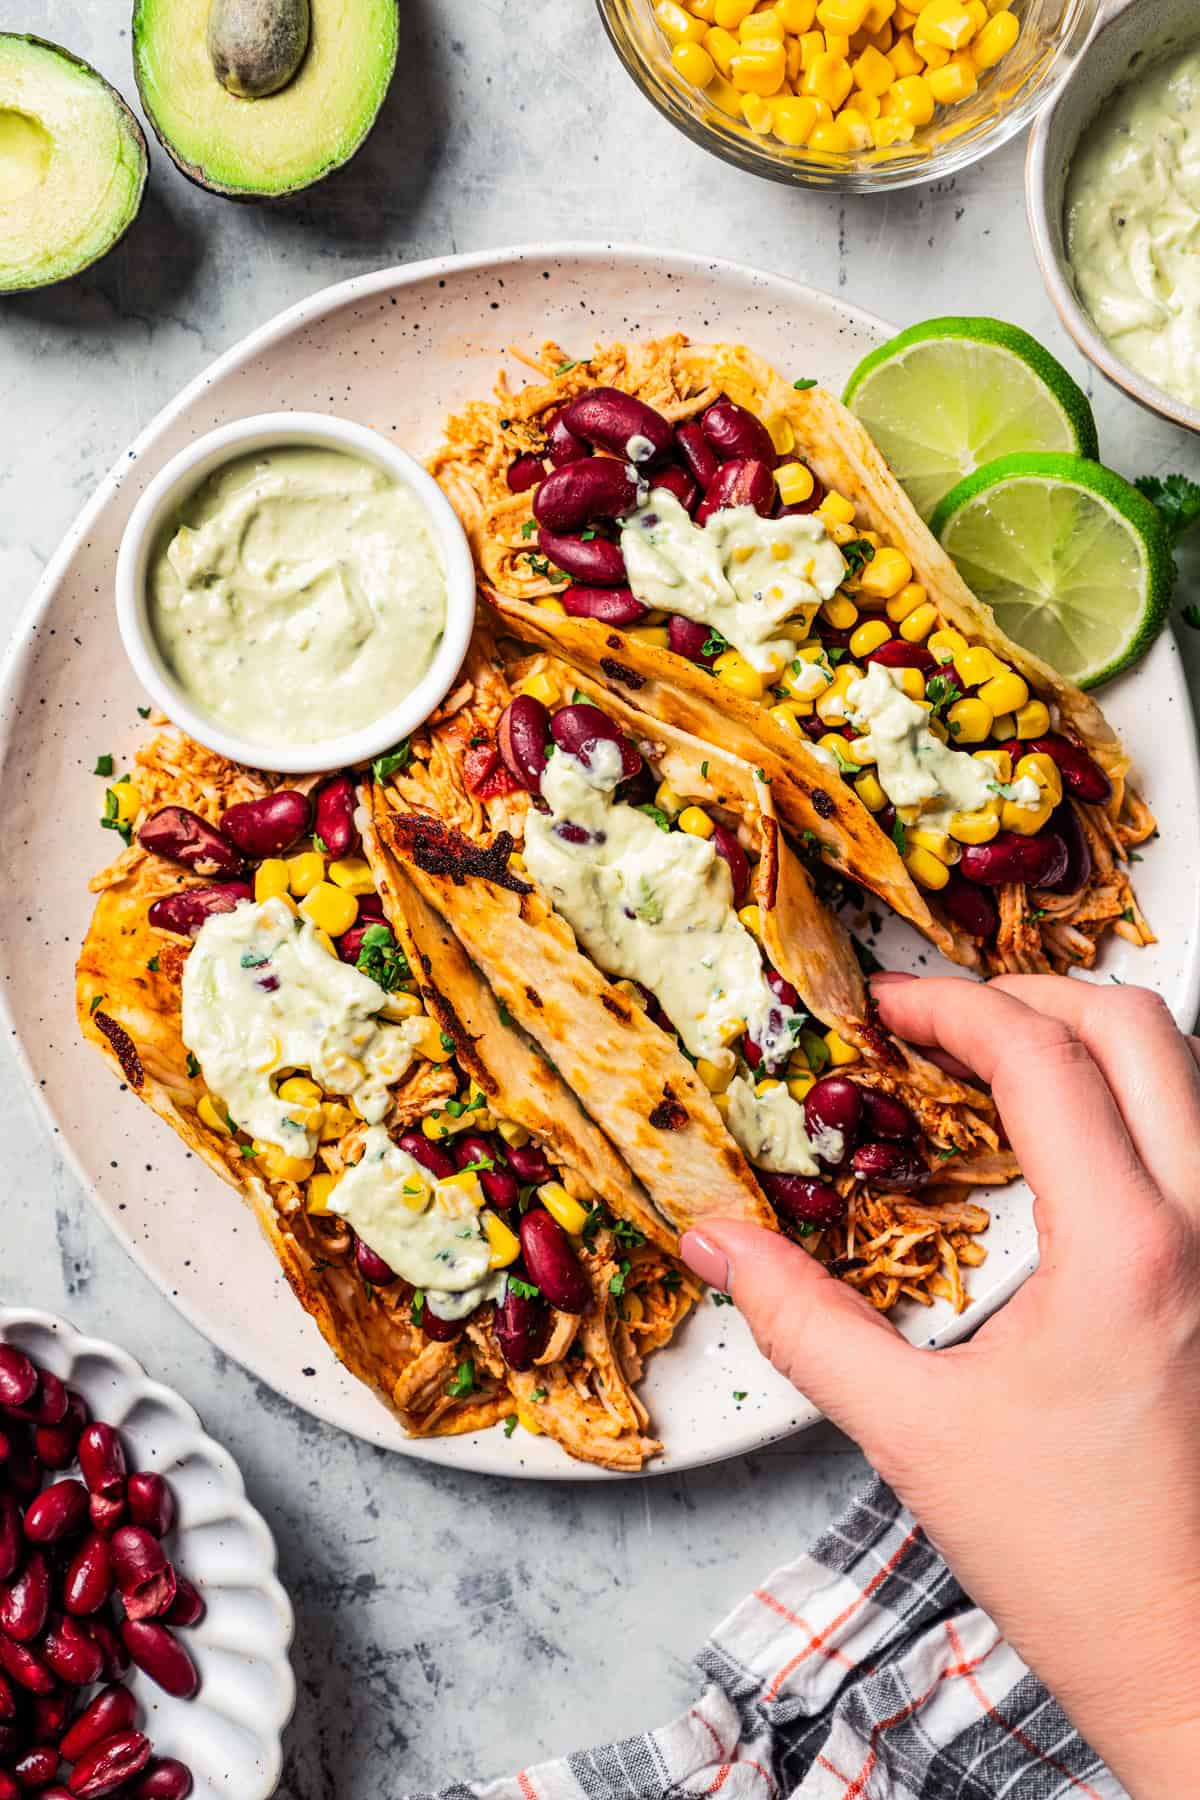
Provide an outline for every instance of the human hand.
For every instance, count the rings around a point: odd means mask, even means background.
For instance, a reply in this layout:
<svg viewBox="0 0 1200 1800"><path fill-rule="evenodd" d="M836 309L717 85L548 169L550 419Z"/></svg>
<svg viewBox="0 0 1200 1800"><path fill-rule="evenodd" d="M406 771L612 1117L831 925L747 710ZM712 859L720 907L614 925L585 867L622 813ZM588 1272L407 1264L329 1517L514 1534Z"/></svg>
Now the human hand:
<svg viewBox="0 0 1200 1800"><path fill-rule="evenodd" d="M731 1292L765 1355L852 1437L919 1518L973 1598L987 1610L1138 1800L1193 1792L1200 1766L1200 1045L1179 1033L1159 998L1135 987L1106 988L1055 976L1006 976L986 984L952 979L876 978L873 988L884 1023L898 1035L958 1061L987 1082L1034 1194L1041 1266L1013 1300L967 1342L931 1356L907 1344L884 1317L798 1247L751 1226L719 1222L685 1234L682 1253L702 1279Z"/></svg>

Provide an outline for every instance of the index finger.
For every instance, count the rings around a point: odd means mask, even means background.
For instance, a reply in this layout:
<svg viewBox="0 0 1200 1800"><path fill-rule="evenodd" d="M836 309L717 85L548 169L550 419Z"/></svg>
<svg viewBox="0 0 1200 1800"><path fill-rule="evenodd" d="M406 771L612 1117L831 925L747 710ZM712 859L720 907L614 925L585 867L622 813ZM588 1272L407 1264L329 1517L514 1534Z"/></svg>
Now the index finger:
<svg viewBox="0 0 1200 1800"><path fill-rule="evenodd" d="M1130 1217L1131 1186L1151 1197L1155 1186L1138 1158L1108 1084L1086 1046L1067 1023L990 986L967 979L931 977L871 984L884 1023L903 1038L947 1051L987 1081L1026 1178L1052 1219L1061 1213L1087 1221L1090 1230L1102 1214L1104 1225L1114 1225Z"/></svg>

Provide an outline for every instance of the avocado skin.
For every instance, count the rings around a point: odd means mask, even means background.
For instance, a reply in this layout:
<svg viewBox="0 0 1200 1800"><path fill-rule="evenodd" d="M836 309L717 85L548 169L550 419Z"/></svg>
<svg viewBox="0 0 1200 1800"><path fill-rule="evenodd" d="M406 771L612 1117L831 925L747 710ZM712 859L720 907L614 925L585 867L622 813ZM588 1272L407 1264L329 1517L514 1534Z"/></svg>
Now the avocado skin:
<svg viewBox="0 0 1200 1800"><path fill-rule="evenodd" d="M284 88L294 77L308 49L311 25L309 0L213 0L208 24L207 47L217 77L230 92L244 99L263 98Z"/></svg>
<svg viewBox="0 0 1200 1800"><path fill-rule="evenodd" d="M140 178L136 201L125 224L96 255L58 275L49 274L41 281L21 283L15 286L0 285L0 293L30 292L37 288L45 288L73 278L102 261L123 239L139 215L149 174L149 152L145 134L138 119L120 93L86 60L54 41L28 32L5 32L0 34L54 53L77 67L81 72L107 90L118 106L130 130L138 149L140 168Z"/></svg>

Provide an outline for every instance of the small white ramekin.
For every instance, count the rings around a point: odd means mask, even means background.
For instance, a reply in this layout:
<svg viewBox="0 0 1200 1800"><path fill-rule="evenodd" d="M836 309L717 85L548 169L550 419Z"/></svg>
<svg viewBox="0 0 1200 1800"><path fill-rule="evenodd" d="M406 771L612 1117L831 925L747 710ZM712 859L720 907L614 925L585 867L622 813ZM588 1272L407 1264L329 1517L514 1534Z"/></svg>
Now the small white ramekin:
<svg viewBox="0 0 1200 1800"><path fill-rule="evenodd" d="M281 773L310 773L357 764L383 753L413 732L445 697L463 661L475 618L476 588L473 559L463 526L439 486L417 461L370 428L330 415L300 411L249 416L207 433L175 456L153 479L134 507L122 538L116 570L116 611L122 642L138 678L158 707L198 742L236 762ZM424 677L393 707L357 731L307 744L279 743L244 737L225 729L191 704L164 661L150 624L147 602L147 572L150 555L163 527L174 511L212 472L235 457L264 449L299 443L340 450L375 463L421 502L441 558L446 578L446 619L441 641Z"/></svg>

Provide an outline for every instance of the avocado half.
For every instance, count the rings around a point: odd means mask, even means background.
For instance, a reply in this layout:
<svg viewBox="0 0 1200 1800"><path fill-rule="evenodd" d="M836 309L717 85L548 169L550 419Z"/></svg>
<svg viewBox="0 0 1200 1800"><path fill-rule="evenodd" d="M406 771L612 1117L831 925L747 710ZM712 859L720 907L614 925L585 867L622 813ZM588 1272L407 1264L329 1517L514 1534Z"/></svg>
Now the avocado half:
<svg viewBox="0 0 1200 1800"><path fill-rule="evenodd" d="M217 76L207 43L211 0L135 0L133 20L134 70L144 110L164 148L184 174L208 190L234 197L281 197L298 192L342 166L358 151L374 124L393 75L398 49L398 0L312 0L308 49L295 75L278 91L253 100L230 92ZM271 13L271 0L261 0L264 16Z"/></svg>
<svg viewBox="0 0 1200 1800"><path fill-rule="evenodd" d="M31 35L0 32L0 293L44 286L72 277L110 251L138 214L147 177L148 159L144 134L126 103L95 69L59 46Z"/></svg>

